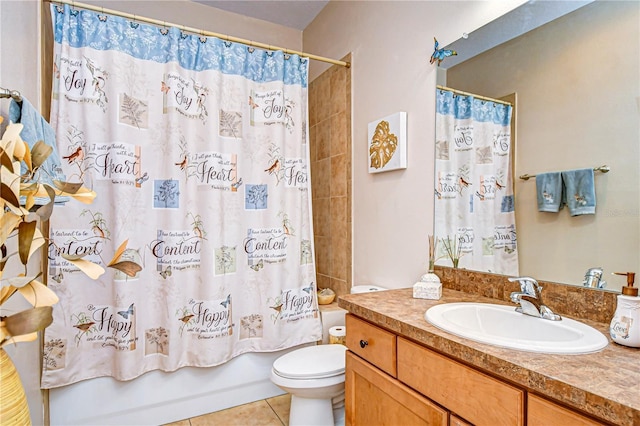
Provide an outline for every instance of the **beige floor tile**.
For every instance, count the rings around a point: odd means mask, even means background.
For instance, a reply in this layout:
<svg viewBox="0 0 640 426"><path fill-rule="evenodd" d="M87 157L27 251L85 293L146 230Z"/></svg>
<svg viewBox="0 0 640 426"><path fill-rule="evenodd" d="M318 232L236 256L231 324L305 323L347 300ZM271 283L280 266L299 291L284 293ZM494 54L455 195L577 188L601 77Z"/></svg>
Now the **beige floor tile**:
<svg viewBox="0 0 640 426"><path fill-rule="evenodd" d="M291 394L285 394L275 397L269 398L266 400L273 410L277 415L285 426L288 426L289 422L289 418L291 399Z"/></svg>
<svg viewBox="0 0 640 426"><path fill-rule="evenodd" d="M186 420L176 421L178 422L169 423L162 426L190 426L190 422L189 419L187 419Z"/></svg>
<svg viewBox="0 0 640 426"><path fill-rule="evenodd" d="M268 426L283 426L278 417L265 400L260 400L255 402L189 419L192 426L249 426L253 425Z"/></svg>

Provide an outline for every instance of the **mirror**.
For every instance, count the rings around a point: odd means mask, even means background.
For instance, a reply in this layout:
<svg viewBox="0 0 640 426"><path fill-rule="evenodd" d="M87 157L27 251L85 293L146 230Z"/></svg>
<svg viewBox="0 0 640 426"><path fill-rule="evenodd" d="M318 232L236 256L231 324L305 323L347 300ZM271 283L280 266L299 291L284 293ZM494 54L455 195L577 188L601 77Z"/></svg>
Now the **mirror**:
<svg viewBox="0 0 640 426"><path fill-rule="evenodd" d="M582 286L588 269L601 266L608 290L620 290L627 278L611 274L615 272L637 272L640 265L640 86L639 79L640 25L640 3L620 1L561 2L530 2L447 47L458 51L458 55L445 59L440 70L437 84L497 99L509 93L517 93L515 112L516 128L514 185L519 265L519 273L541 280ZM595 172L596 211L594 215L571 216L566 207L556 213L538 212L535 179L519 179L520 175L599 167L609 165L609 173ZM551 4L569 6L576 10L561 13L543 25L507 41L509 31L532 24L537 10L547 9ZM478 49L470 45L497 36L501 44L470 58ZM509 19L515 17L525 24L508 24Z"/></svg>

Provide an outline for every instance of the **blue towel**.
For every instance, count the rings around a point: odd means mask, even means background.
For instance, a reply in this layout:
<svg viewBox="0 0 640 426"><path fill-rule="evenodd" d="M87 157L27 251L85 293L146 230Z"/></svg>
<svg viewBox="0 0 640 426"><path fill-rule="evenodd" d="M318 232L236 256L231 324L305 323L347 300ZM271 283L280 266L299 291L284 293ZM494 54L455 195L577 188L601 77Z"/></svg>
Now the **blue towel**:
<svg viewBox="0 0 640 426"><path fill-rule="evenodd" d="M581 169L562 172L562 178L565 189L564 196L571 216L591 214L595 214L596 202L594 179L594 172L592 168L587 169Z"/></svg>
<svg viewBox="0 0 640 426"><path fill-rule="evenodd" d="M20 134L21 137L31 148L40 140L54 148L52 152L35 174L34 179L41 183L45 183L55 188L53 184L52 180L66 181L66 177L63 172L61 166L61 160L57 150L55 134L54 130L36 109L23 97L21 102L19 103L12 99L9 109L9 118L11 122L23 124L23 129ZM50 200L46 197L37 197L35 201L36 205L46 205ZM63 203L69 200L69 196L56 196L55 203ZM26 165L23 166L22 174L26 173ZM22 197L21 202L24 202L24 197Z"/></svg>
<svg viewBox="0 0 640 426"><path fill-rule="evenodd" d="M562 183L561 174L558 172L554 172L550 173L536 174L536 184L537 194L538 210L541 212L558 212L563 206Z"/></svg>

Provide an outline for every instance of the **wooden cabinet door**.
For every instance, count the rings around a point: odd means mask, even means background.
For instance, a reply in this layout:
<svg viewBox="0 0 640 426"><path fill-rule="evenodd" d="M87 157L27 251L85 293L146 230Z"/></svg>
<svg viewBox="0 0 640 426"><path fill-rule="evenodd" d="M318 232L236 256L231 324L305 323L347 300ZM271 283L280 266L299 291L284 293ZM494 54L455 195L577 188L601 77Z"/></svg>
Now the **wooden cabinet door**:
<svg viewBox="0 0 640 426"><path fill-rule="evenodd" d="M346 379L345 383L346 425L351 426L397 425L410 426L415 425L444 426L448 425L448 412L431 401L374 367L347 350L346 357Z"/></svg>
<svg viewBox="0 0 640 426"><path fill-rule="evenodd" d="M469 423L462 419L452 414L450 416L450 426L474 426L470 423Z"/></svg>
<svg viewBox="0 0 640 426"><path fill-rule="evenodd" d="M499 425L510 426L524 425L524 414L525 394L524 390L517 388L399 336L397 343L398 380L471 422L479 426L495 426Z"/></svg>
<svg viewBox="0 0 640 426"><path fill-rule="evenodd" d="M551 425L576 426L589 426L604 425L604 424L566 408L547 400L532 394L528 394L528 407L527 422L528 426L546 426Z"/></svg>

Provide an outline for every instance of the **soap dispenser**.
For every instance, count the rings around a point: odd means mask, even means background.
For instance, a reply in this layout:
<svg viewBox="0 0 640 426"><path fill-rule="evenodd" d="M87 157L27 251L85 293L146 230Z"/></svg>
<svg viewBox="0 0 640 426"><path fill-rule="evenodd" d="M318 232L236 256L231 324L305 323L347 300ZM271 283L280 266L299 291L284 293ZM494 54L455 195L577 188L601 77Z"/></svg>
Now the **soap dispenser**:
<svg viewBox="0 0 640 426"><path fill-rule="evenodd" d="M617 296L617 308L610 324L610 337L617 343L631 347L640 347L640 297L638 297L638 288L634 288L635 273L631 272L625 273L613 273L617 275L626 275L627 279L627 285L622 288L622 294Z"/></svg>

